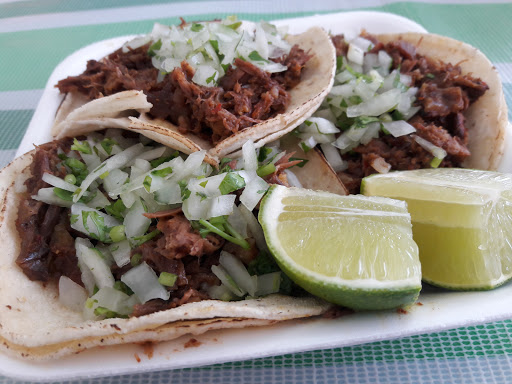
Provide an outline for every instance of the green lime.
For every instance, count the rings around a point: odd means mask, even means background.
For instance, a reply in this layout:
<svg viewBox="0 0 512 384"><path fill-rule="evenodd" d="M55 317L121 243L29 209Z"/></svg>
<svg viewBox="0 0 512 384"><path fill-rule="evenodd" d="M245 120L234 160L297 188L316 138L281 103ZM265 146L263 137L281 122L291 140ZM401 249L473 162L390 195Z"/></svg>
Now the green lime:
<svg viewBox="0 0 512 384"><path fill-rule="evenodd" d="M259 217L268 246L283 271L295 282L309 292L328 301L354 309L374 310L400 307L413 303L418 296L421 286L421 269L418 256L418 249L412 238L410 217L403 202L391 199L358 195L342 196L329 193L273 185L261 203Z"/></svg>
<svg viewBox="0 0 512 384"><path fill-rule="evenodd" d="M512 175L467 169L423 169L425 170L394 172L366 177L362 182L362 191L365 195L384 196L405 200L412 218L414 238L419 247L423 278L426 282L449 289L468 290L482 290L495 288L512 278Z"/></svg>

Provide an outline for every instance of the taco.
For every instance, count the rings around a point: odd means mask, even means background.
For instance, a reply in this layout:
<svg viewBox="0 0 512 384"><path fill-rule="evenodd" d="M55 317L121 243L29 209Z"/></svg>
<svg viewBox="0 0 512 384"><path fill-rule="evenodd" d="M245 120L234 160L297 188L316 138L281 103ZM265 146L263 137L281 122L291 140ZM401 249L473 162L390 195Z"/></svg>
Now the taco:
<svg viewBox="0 0 512 384"><path fill-rule="evenodd" d="M205 161L205 150L188 155L126 131L111 129L103 133L95 132L77 139L63 139L44 144L17 159L0 172L0 236L4 249L0 271L0 331L1 349L10 355L37 360L55 358L101 345L170 340L185 334L199 334L210 330L264 325L286 320L320 315L331 309L331 305L304 293L283 274L269 255L261 228L252 211L271 183L288 184L287 174L306 160L293 158L276 147L256 148L251 141L243 145L243 157L223 160L218 170Z"/></svg>
<svg viewBox="0 0 512 384"><path fill-rule="evenodd" d="M254 23L229 18L218 22L183 23L179 26L168 27L156 24L151 34L134 39L100 61L91 60L82 74L61 80L56 86L66 96L57 115L51 134L57 138L75 136L92 130L108 127L121 127L142 133L152 133L154 139L189 153L204 148L212 158L219 159L239 151L245 141L252 140L257 147L275 140L298 125L318 107L332 86L335 67L334 49L326 32L316 26L299 35L288 35L284 38L276 27L266 22Z"/></svg>
<svg viewBox="0 0 512 384"><path fill-rule="evenodd" d="M503 155L507 122L507 108L500 80L497 71L483 53L467 44L449 38L431 34L410 33L372 36L364 33L348 42L342 35L331 37L337 51L337 71L334 85L321 107L297 129L304 151L318 145L351 193L358 193L362 178L373 173L383 173L394 170L443 167L463 167L496 170Z"/></svg>

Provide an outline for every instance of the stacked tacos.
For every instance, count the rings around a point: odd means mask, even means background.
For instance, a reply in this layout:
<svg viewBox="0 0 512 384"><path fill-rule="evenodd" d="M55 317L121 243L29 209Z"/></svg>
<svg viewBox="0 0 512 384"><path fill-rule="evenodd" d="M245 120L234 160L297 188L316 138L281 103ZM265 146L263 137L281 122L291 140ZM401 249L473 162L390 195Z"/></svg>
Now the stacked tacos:
<svg viewBox="0 0 512 384"><path fill-rule="evenodd" d="M37 173L41 173L34 160L38 155L32 152L17 159L0 173L1 214L0 219L0 237L7 250L3 255L0 304L2 324L0 332L3 348L7 353L29 359L44 359L55 358L96 346L136 342L170 340L187 333L198 334L209 330L269 324L288 319L320 315L332 308L329 304L311 297L276 294L255 299L227 302L209 299L185 303L176 307L128 318L108 318L109 312L98 311L99 319L84 320L83 314L65 306L59 301L57 280L43 282L30 280L15 261L24 246L19 231L20 204L28 201L26 191ZM286 108L262 121L235 131L225 137L209 138L201 131L185 131L179 123L157 117L151 110L154 104L148 99L149 91L141 89L126 89L91 100L79 91L69 90L59 111L52 132L59 141L54 148L56 155L66 159L73 158L88 166L80 153L72 155L71 145L78 153L86 143L102 152L101 147L111 156L117 141L123 141L122 135L111 130L104 136L89 133L106 128L119 128L145 136L128 136L127 140L138 141L156 147L155 143L148 143L147 138L182 152L176 158L188 159L187 155L200 156L203 163L195 169L196 176L206 176L207 166L221 173L224 166L237 167L230 161L221 162L223 158L241 156L244 165L253 163L256 155L256 169L272 163L275 171L280 165L275 157L266 164L259 154L283 153L276 148L276 140L281 139L279 145L288 152L298 148L299 138L285 135L308 119L322 103L332 87L336 63L334 49L327 34L319 28L314 28L301 35L288 37L291 44L298 44L310 56L301 74L301 81L289 90L290 101ZM463 165L488 169L495 169L503 151L506 108L498 76L483 54L465 44L434 35L403 34L378 37L384 41L410 41L425 55L460 65L464 74L470 72L484 80L491 89L468 109L465 116L469 134L469 147L472 153ZM296 157L308 157L309 163L281 155L288 162L304 165L295 172L296 179L289 176L274 178L278 182L343 193L347 192L318 148ZM164 162L137 175L169 168L170 154L161 149ZM160 51L158 41L137 41L147 50ZM94 231L88 237L96 240L103 235L106 241L111 233ZM50 174L63 165L58 162L48 161ZM64 194L78 201L86 191L79 191L76 195ZM138 186L150 193L153 182ZM71 161L63 168L72 173ZM73 143L66 137L81 137ZM139 193L138 200L146 202ZM139 160L141 170L145 163ZM127 51L137 48L126 46ZM102 172L104 179L110 175ZM38 190L29 193L39 195ZM186 74L186 67L180 70Z"/></svg>

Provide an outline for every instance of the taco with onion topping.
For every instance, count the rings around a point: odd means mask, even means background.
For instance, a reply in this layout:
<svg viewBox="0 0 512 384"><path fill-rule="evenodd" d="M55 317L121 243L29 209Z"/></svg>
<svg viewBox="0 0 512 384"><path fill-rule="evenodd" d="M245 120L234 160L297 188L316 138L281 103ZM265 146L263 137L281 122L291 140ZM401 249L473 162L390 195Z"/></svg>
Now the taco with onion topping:
<svg viewBox="0 0 512 384"><path fill-rule="evenodd" d="M358 194L361 179L369 174L411 169L445 167L463 167L496 170L503 155L507 122L507 108L497 71L483 53L467 44L439 35L411 33L373 36L365 33L349 41L342 36L332 36L337 53L337 68L335 84L319 109L297 129L303 150L319 146L350 192Z"/></svg>
<svg viewBox="0 0 512 384"><path fill-rule="evenodd" d="M332 86L335 67L334 49L326 32L316 26L299 35L284 35L283 31L266 22L255 23L229 18L218 22L184 23L169 27L157 24L151 33L126 43L121 48L99 61L91 60L82 74L58 81L57 87L66 96L57 116L52 133L57 138L75 136L91 130L107 127L121 127L149 135L154 139L188 153L204 148L212 158L219 159L238 151L246 140L252 140L257 147L275 140L298 125L318 107Z"/></svg>
<svg viewBox="0 0 512 384"><path fill-rule="evenodd" d="M306 294L282 273L270 254L254 211L270 184L294 185L304 178L304 172L318 172L320 157L297 158L274 145L256 148L252 140L243 145L241 158L224 158L217 169L205 161L206 150L198 151L188 155L127 131L109 129L104 133L96 132L77 138L65 138L38 146L35 150L18 158L0 173L0 238L4 248L0 270L0 347L8 354L29 359L41 360L63 356L97 346L137 342L170 340L185 334L199 334L209 330L270 324L285 320L319 315L331 309L331 305ZM331 169L331 176L322 179L312 188L321 189L343 188ZM294 176L294 168L303 172ZM309 160L314 166L307 169Z"/></svg>

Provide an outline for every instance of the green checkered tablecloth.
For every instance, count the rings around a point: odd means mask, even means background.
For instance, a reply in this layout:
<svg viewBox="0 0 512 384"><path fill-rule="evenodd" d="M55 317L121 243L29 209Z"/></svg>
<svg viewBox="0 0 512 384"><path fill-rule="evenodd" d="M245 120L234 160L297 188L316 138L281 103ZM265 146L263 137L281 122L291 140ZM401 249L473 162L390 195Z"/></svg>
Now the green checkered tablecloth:
<svg viewBox="0 0 512 384"><path fill-rule="evenodd" d="M250 20L287 18L323 13L356 10L373 10L390 12L409 18L424 26L428 31L463 40L479 48L488 56L500 72L508 105L512 107L512 4L507 2L454 1L449 4L435 0L422 2L396 2L389 0L368 0L356 1L340 0L314 1L299 0L249 1L209 1L201 0L168 2L161 0L42 0L0 0L0 166L6 165L13 157L37 106L48 78L57 64L78 48L99 40L122 35L148 32L154 23L179 23L179 15L191 19L213 19L236 13L241 18ZM476 326L361 345L285 355L203 367L78 381L73 383L240 383L307 383L311 382L386 383L512 383L512 320L506 320ZM0 384L18 382L6 377L0 377Z"/></svg>

